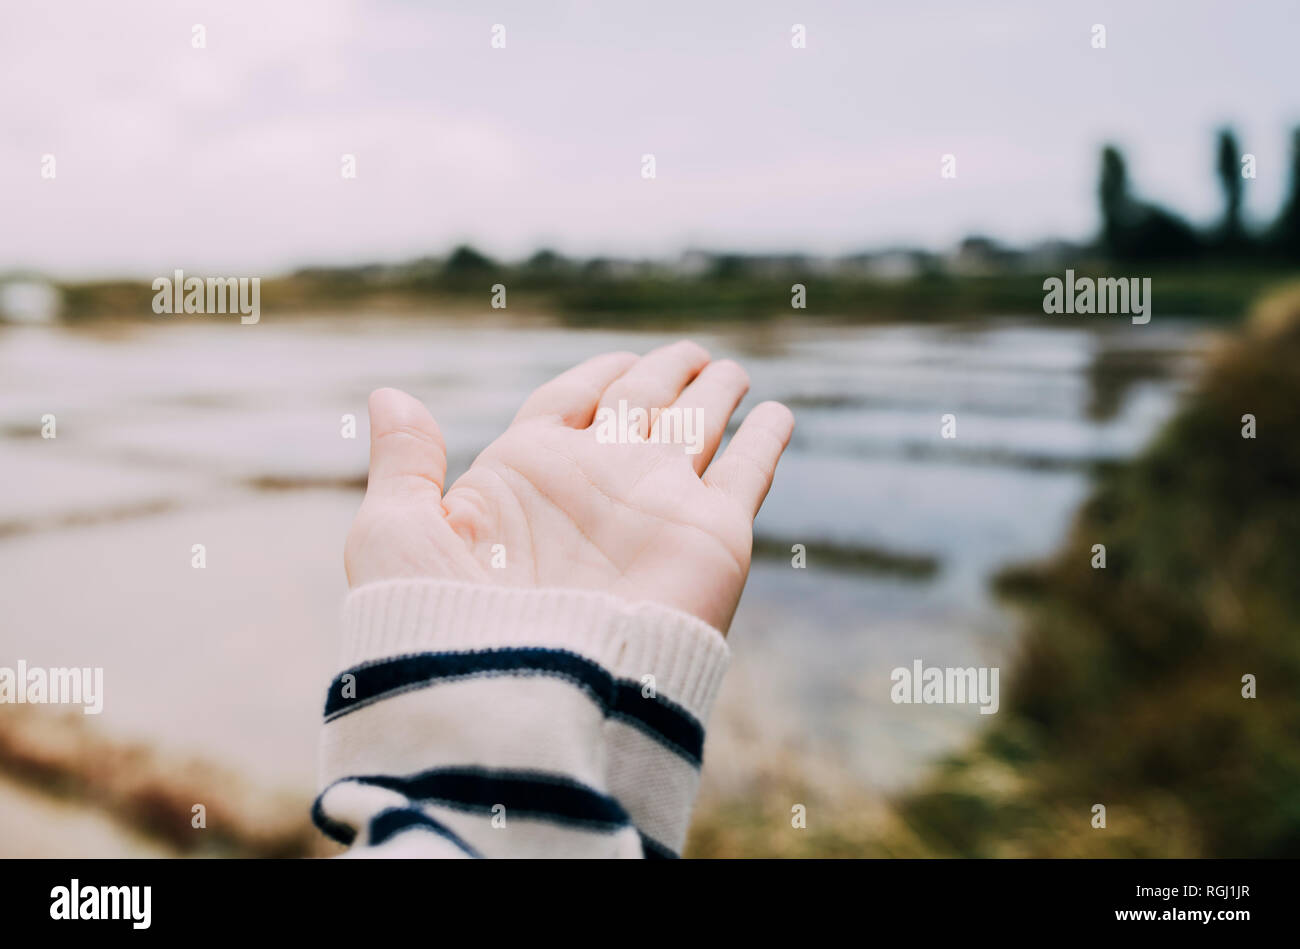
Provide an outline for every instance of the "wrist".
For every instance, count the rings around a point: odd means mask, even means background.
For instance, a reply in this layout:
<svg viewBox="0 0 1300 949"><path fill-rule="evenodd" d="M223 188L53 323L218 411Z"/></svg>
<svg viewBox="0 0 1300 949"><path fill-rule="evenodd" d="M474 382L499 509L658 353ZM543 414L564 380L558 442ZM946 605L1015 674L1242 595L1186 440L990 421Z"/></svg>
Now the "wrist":
<svg viewBox="0 0 1300 949"><path fill-rule="evenodd" d="M341 668L346 670L395 657L425 653L478 653L532 648L571 654L599 665L617 680L631 680L671 699L702 722L707 720L730 655L721 632L696 617L658 603L632 603L602 592L572 589L511 587L453 580L395 579L363 584L349 594L344 604Z"/></svg>

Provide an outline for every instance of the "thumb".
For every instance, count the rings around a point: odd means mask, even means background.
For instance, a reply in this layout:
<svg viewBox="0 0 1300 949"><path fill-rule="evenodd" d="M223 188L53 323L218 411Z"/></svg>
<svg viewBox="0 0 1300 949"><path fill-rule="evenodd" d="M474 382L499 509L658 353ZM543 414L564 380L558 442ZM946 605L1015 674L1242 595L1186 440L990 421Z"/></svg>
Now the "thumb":
<svg viewBox="0 0 1300 949"><path fill-rule="evenodd" d="M398 494L434 488L440 499L446 475L446 453L444 440L436 422L421 402L404 392L390 388L375 390L369 397L370 435L370 461L368 493Z"/></svg>

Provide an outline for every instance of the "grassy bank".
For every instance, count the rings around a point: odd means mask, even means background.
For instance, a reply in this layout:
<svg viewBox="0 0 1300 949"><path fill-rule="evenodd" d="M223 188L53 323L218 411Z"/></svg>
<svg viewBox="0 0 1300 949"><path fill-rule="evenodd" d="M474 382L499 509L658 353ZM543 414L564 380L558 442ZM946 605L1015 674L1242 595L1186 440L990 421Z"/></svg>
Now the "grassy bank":
<svg viewBox="0 0 1300 949"><path fill-rule="evenodd" d="M1024 614L1020 655L1003 680L1003 702L994 724L973 748L942 763L926 783L890 804L884 817L863 821L879 804L863 795L828 794L793 770L777 778L770 808L747 800L705 800L693 833L693 854L840 854L954 856L1300 856L1300 369L1300 285L1262 299L1239 338L1216 353L1202 382L1177 416L1137 461L1103 473L1061 552L1050 563L1004 573L998 587ZM789 801L809 803L809 831L791 830ZM1257 438L1242 438L1243 414L1256 417ZM1256 676L1259 697L1244 699L1242 678ZM1092 826L1095 804L1106 806L1106 828ZM1096 543L1106 547L1106 568L1092 567Z"/></svg>
<svg viewBox="0 0 1300 949"><path fill-rule="evenodd" d="M239 775L198 759L177 761L143 744L114 741L90 726L82 714L55 715L30 706L13 706L0 721L0 772L8 782L27 787L47 798L107 817L116 826L154 844L171 855L280 858L331 855L339 850L315 829L309 820L309 796L254 787ZM202 805L203 817L199 822L195 806Z"/></svg>
<svg viewBox="0 0 1300 949"><path fill-rule="evenodd" d="M314 271L262 280L260 306L265 317L336 312L406 312L414 315L435 311L491 314L492 286L506 286L509 311L552 314L569 326L688 326L699 322L754 321L793 316L853 323L968 319L1042 313L1044 279L1061 273L1008 273L985 276L961 276L937 272L898 280L826 275L811 271L703 276L575 274L539 275L523 269L499 267L468 275L375 275L366 270ZM1279 280L1276 267L1210 264L1135 271L1130 267L1079 267L1078 276L1151 276L1154 312L1161 318L1184 316L1220 318L1243 311L1263 288ZM99 319L160 319L152 311L153 292L148 282L112 281L61 285L64 318L74 322ZM791 286L798 283L806 288L806 308L791 308ZM1073 323L1088 317L1060 317Z"/></svg>

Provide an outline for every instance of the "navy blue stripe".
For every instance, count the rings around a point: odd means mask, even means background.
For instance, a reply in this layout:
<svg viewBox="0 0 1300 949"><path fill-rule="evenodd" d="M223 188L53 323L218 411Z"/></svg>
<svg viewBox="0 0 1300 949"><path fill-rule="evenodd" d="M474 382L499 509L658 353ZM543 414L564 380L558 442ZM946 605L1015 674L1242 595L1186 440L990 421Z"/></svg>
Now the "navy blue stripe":
<svg viewBox="0 0 1300 949"><path fill-rule="evenodd" d="M491 771L474 767L434 769L407 776L369 775L343 779L394 790L412 800L432 803L478 813L491 813L495 805L504 805L507 816L530 818L600 830L620 829L631 824L628 814L616 800L586 785L568 778L534 771L508 770Z"/></svg>
<svg viewBox="0 0 1300 949"><path fill-rule="evenodd" d="M367 664L347 670L335 678L330 687L325 706L326 720L347 713L391 693L429 685L441 679L452 679L493 674L500 675L516 674L553 675L571 680L583 687L602 705L609 706L614 700L614 680L601 666L572 652L543 648L511 648L477 651L426 653L398 657Z"/></svg>
<svg viewBox="0 0 1300 949"><path fill-rule="evenodd" d="M601 708L604 714L622 719L699 767L702 759L704 730L699 721L682 707L661 696L644 698L640 682L616 679L597 663L571 652L544 648L510 648L478 651L431 653L403 656L355 667L337 676L331 684L324 709L326 722L363 707L389 695L429 686L437 682L479 676L518 675L552 676L571 682L588 694Z"/></svg>
<svg viewBox="0 0 1300 949"><path fill-rule="evenodd" d="M405 831L418 827L431 831L445 838L471 857L481 858L482 854L457 835L454 831L415 808L391 808L382 812L372 819L370 824L369 841L372 846L377 846Z"/></svg>
<svg viewBox="0 0 1300 949"><path fill-rule="evenodd" d="M670 849L642 832L640 834L644 858L649 859L678 859L678 855Z"/></svg>
<svg viewBox="0 0 1300 949"><path fill-rule="evenodd" d="M670 747L697 766L701 764L705 730L689 712L667 699L657 695L652 698L644 697L641 683L617 679L615 703L606 713L624 720Z"/></svg>
<svg viewBox="0 0 1300 949"><path fill-rule="evenodd" d="M331 789L327 787L324 791L319 794L313 802L311 813L312 820L316 827L329 838L337 842L350 847L354 842L356 835L355 829L349 825L334 820L325 813L322 803L323 797Z"/></svg>

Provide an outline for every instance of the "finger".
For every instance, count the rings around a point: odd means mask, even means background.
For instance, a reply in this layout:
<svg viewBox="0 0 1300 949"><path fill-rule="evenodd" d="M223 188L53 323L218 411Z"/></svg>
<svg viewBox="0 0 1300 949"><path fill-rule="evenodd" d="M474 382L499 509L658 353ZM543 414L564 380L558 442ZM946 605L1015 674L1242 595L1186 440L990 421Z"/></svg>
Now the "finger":
<svg viewBox="0 0 1300 949"><path fill-rule="evenodd" d="M756 515L771 486L778 460L788 444L794 428L794 417L788 408L779 403L769 401L756 406L747 416L725 450L703 476L705 483L741 503L752 515Z"/></svg>
<svg viewBox="0 0 1300 949"><path fill-rule="evenodd" d="M426 490L431 486L441 495L446 475L446 454L444 441L436 422L421 402L397 389L385 388L372 393L369 400L371 447L368 492L394 493L413 490Z"/></svg>
<svg viewBox="0 0 1300 949"><path fill-rule="evenodd" d="M626 403L628 411L641 410L633 416L643 437L649 433L649 417L651 410L668 406L676 399L686 385L708 364L710 356L704 348L690 341L682 341L653 350L637 362L606 389L600 400L600 408L618 411L620 400Z"/></svg>
<svg viewBox="0 0 1300 949"><path fill-rule="evenodd" d="M628 352L613 352L594 357L563 373L539 387L528 397L515 417L515 421L548 416L558 416L562 424L583 429L592 422L597 403L609 385L626 372L638 359L636 354Z"/></svg>
<svg viewBox="0 0 1300 949"><path fill-rule="evenodd" d="M710 363L683 391L667 413L659 417L657 427L661 429L668 423L680 426L693 465L697 474L703 474L720 443L730 418L749 389L749 378L744 369L736 362L728 359ZM668 440L666 433L660 431L661 439ZM682 408L680 416L670 410Z"/></svg>

